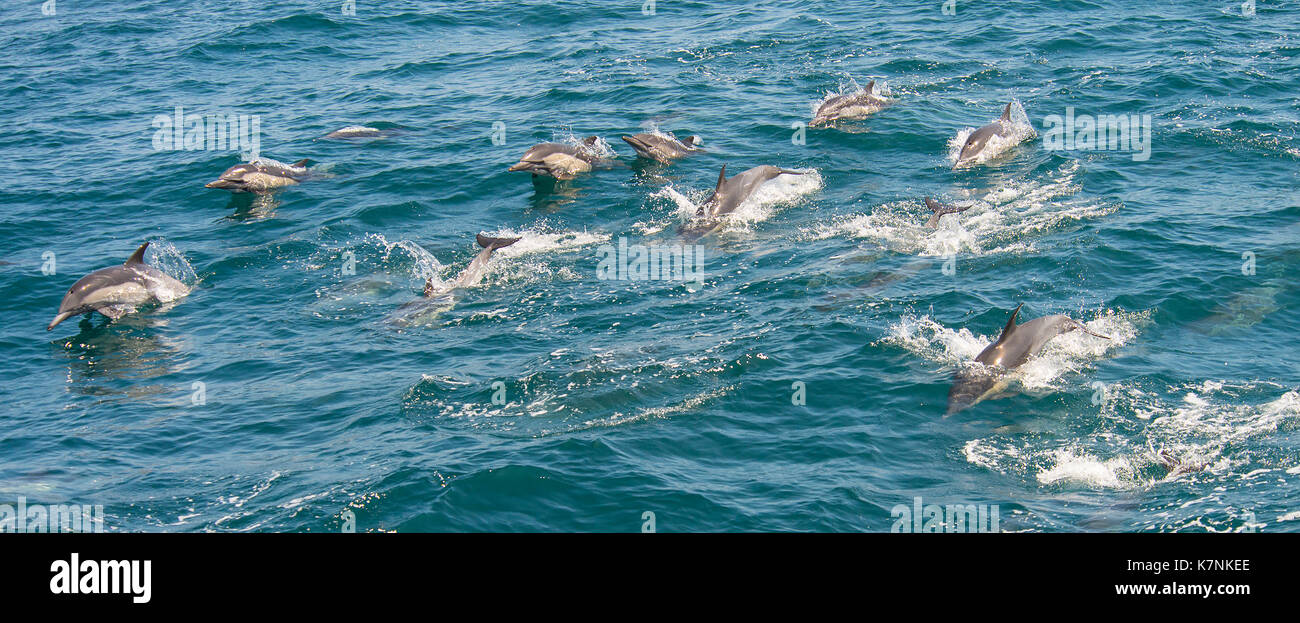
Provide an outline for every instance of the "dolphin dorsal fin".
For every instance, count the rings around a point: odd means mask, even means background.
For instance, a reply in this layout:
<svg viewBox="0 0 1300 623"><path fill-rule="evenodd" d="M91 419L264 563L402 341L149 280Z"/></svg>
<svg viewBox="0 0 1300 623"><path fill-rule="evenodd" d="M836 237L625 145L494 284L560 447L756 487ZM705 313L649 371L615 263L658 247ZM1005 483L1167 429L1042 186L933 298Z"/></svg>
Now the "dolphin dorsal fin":
<svg viewBox="0 0 1300 623"><path fill-rule="evenodd" d="M866 94L872 94L874 90L874 79L866 84L863 89Z"/></svg>
<svg viewBox="0 0 1300 623"><path fill-rule="evenodd" d="M303 159L298 161L291 164L292 167L306 167L310 159Z"/></svg>
<svg viewBox="0 0 1300 623"><path fill-rule="evenodd" d="M726 169L726 165L724 164L721 169L715 190L715 194L721 193L726 179L725 173Z"/></svg>
<svg viewBox="0 0 1300 623"><path fill-rule="evenodd" d="M434 290L432 279L428 278L424 287L423 292L423 297L429 297L433 294Z"/></svg>
<svg viewBox="0 0 1300 623"><path fill-rule="evenodd" d="M1017 328L1016 321L1018 313L1023 306L1022 302L1012 313L1000 336L999 335L998 342L1001 342L1008 338Z"/></svg>
<svg viewBox="0 0 1300 623"><path fill-rule="evenodd" d="M149 242L145 242L126 260L125 265L129 266L131 265L144 264L144 254L150 243Z"/></svg>
<svg viewBox="0 0 1300 623"><path fill-rule="evenodd" d="M1010 122L1011 120L1010 116L1012 107L1014 101L1006 105L1000 119L1002 121Z"/></svg>

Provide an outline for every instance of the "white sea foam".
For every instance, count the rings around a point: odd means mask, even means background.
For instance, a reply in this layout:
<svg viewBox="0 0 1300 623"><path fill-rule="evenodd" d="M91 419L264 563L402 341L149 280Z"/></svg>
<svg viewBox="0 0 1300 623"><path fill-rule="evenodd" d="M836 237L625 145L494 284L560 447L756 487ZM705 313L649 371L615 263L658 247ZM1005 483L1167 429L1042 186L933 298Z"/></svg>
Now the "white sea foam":
<svg viewBox="0 0 1300 623"><path fill-rule="evenodd" d="M1060 389L1062 377L1080 371L1088 365L1109 355L1132 341L1138 334L1139 326L1147 321L1147 313L1107 310L1088 320L1077 317L1090 331L1111 337L1105 340L1076 331L1057 336L1048 342L1040 353L1021 366L1008 372L1009 378L1027 391L1039 393ZM987 336L974 334L968 328L954 329L946 327L929 316L906 315L890 326L882 343L895 345L943 366L955 367L971 361L996 338L997 334Z"/></svg>
<svg viewBox="0 0 1300 623"><path fill-rule="evenodd" d="M782 208L798 204L804 198L820 190L823 185L823 178L817 169L790 169L804 173L800 175L783 174L766 182L740 204L732 213L725 215L722 221L722 231L749 231L753 225L767 220ZM684 193L671 186L666 187L651 195L652 198L671 201L675 206L677 219L687 221L695 216L699 208L712 194L712 190L688 190Z"/></svg>
<svg viewBox="0 0 1300 623"><path fill-rule="evenodd" d="M1097 414L1101 419L1091 434L1064 438L1021 434L999 435L967 441L962 452L968 462L993 471L1030 478L1044 485L1115 489L1156 486L1169 481L1191 478L1241 484L1268 477L1278 470L1261 466L1235 474L1233 470L1256 461L1243 449L1259 446L1255 440L1271 435L1288 422L1300 419L1300 393L1266 383L1233 384L1208 380L1202 383L1175 386L1161 392L1143 391L1120 383L1108 388L1106 403ZM1261 390L1282 391L1278 397L1260 402L1242 402L1240 394ZM1150 422L1136 434L1122 432L1131 426L1130 416Z"/></svg>
<svg viewBox="0 0 1300 623"><path fill-rule="evenodd" d="M1065 224L1097 218L1115 212L1117 205L1071 198L1080 188L1075 179L1079 171L1078 162L1070 161L1045 179L1013 181L998 185L984 194L940 200L959 206L971 206L965 212L944 217L936 229L925 226L931 214L921 199L890 202L874 207L870 213L849 214L801 230L801 238L814 240L838 237L865 238L895 252L925 256L944 256L956 253L968 253L978 255L1031 253L1037 250L1031 237Z"/></svg>

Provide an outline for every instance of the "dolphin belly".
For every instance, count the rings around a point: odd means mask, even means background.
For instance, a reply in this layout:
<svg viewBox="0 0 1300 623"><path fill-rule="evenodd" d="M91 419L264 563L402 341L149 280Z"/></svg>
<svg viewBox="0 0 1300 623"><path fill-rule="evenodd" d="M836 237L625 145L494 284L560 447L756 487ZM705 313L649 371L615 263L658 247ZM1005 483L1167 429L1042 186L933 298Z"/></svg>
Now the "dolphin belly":
<svg viewBox="0 0 1300 623"><path fill-rule="evenodd" d="M259 172L245 175L243 179L244 187L255 192L260 192L290 186L300 183L294 178Z"/></svg>
<svg viewBox="0 0 1300 623"><path fill-rule="evenodd" d="M559 179L566 180L573 179L577 174L592 171L590 163L566 153L555 153L544 158L543 162L550 175Z"/></svg>

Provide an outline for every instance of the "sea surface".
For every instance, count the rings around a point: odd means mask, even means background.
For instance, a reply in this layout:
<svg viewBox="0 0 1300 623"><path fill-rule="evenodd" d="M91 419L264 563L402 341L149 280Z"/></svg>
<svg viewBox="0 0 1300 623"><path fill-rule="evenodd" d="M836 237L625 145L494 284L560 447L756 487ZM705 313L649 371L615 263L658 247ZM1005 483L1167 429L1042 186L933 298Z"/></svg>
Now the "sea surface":
<svg viewBox="0 0 1300 623"><path fill-rule="evenodd" d="M51 16L34 0L0 8L0 178L0 503L103 505L105 531L890 531L900 504L974 504L997 508L1001 531L1300 531L1300 6L1293 2L1241 2L1082 0L979 2L865 1L514 0L269 2L245 0L58 1ZM181 107L184 115L245 115L260 122L257 155L288 163L307 158L312 178L268 197L203 188L251 150L160 143L158 122ZM946 416L948 387L1023 302L1020 320L1067 313L1110 340L1069 332L1009 376L1004 394ZM111 321L97 314L45 330L71 283L92 270L121 263L145 240L148 261L191 287L188 296ZM1046 117L1073 114L1151 116L1150 152L1047 148ZM765 163L799 171L768 183L718 230L701 237L679 232L719 177ZM623 244L703 251L702 274L690 280L600 279L598 263ZM605 161L573 181L549 185L506 170L534 143L594 137ZM390 316L430 283L445 289L476 255L475 234L523 238L494 255L480 284L444 292L418 322L394 324ZM992 159L953 169L959 141L1012 103L1022 134ZM871 82L892 103L869 118L805 129L819 100ZM646 130L701 136L705 151L667 166L640 161L619 137ZM928 230L924 196L971 207ZM338 140L322 137L349 124L384 129L381 138Z"/></svg>

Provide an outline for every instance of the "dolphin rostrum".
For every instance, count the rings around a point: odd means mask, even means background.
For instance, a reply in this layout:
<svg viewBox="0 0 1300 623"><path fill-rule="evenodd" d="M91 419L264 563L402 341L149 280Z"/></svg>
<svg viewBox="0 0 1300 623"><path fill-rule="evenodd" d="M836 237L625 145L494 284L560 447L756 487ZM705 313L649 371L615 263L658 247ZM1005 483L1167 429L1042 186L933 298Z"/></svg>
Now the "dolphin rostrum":
<svg viewBox="0 0 1300 623"><path fill-rule="evenodd" d="M421 298L405 303L390 315L389 323L407 326L422 317L440 311L444 311L451 306L451 290L476 285L480 281L495 250L509 246L519 241L521 237L507 238L488 237L480 233L476 235L476 242L482 249L471 262L456 278L450 285L440 288L435 285L431 277L426 281Z"/></svg>
<svg viewBox="0 0 1300 623"><path fill-rule="evenodd" d="M1055 336L1077 330L1099 338L1112 339L1093 332L1080 323L1065 315L1054 315L1037 318L1019 325L1015 323L1023 302L1012 313L999 338L983 350L974 360L982 365L963 369L956 375L954 384L949 391L947 414L951 415L1001 391L1007 383L1001 372L1019 367L1035 355Z"/></svg>
<svg viewBox="0 0 1300 623"><path fill-rule="evenodd" d="M889 100L873 94L874 80L872 80L859 91L854 93L836 95L826 98L819 106L809 127L815 127L825 125L835 121L860 119L878 111L889 104Z"/></svg>
<svg viewBox="0 0 1300 623"><path fill-rule="evenodd" d="M57 314L47 327L47 332L70 317L97 311L111 319L117 319L135 310L136 306L154 301L166 303L189 294L189 288L174 278L144 263L143 256L150 243L145 241L122 265L99 269L79 279L65 294Z"/></svg>
<svg viewBox="0 0 1300 623"><path fill-rule="evenodd" d="M703 143L698 136L691 136L679 141L671 132L666 135L659 134L641 133L630 136L622 136L623 140L633 147L639 156L667 164L674 160L703 150L699 146Z"/></svg>
<svg viewBox="0 0 1300 623"><path fill-rule="evenodd" d="M1010 117L1013 102L1006 105L999 119L974 131L968 136L961 149L954 168L968 162L978 156L985 148L992 136L1005 137L1012 133L1013 123Z"/></svg>
<svg viewBox="0 0 1300 623"><path fill-rule="evenodd" d="M942 204L927 196L924 200L926 205L933 213L927 222L925 227L936 228L939 224L940 220L944 215L961 213L969 209L971 205L959 207L948 204Z"/></svg>
<svg viewBox="0 0 1300 623"><path fill-rule="evenodd" d="M521 157L520 161L507 170L512 171L529 171L535 176L549 176L561 180L572 180L577 174L587 172L592 169L591 163L598 159L598 155L590 148L596 144L598 137L592 136L583 139L581 147L560 143L543 143L533 146Z"/></svg>
<svg viewBox="0 0 1300 623"><path fill-rule="evenodd" d="M269 159L258 158L250 162L233 166L221 174L218 179L205 185L206 188L224 189L234 192L244 192L265 193L283 187L297 184L308 176L306 166L309 160L305 159L288 165Z"/></svg>

